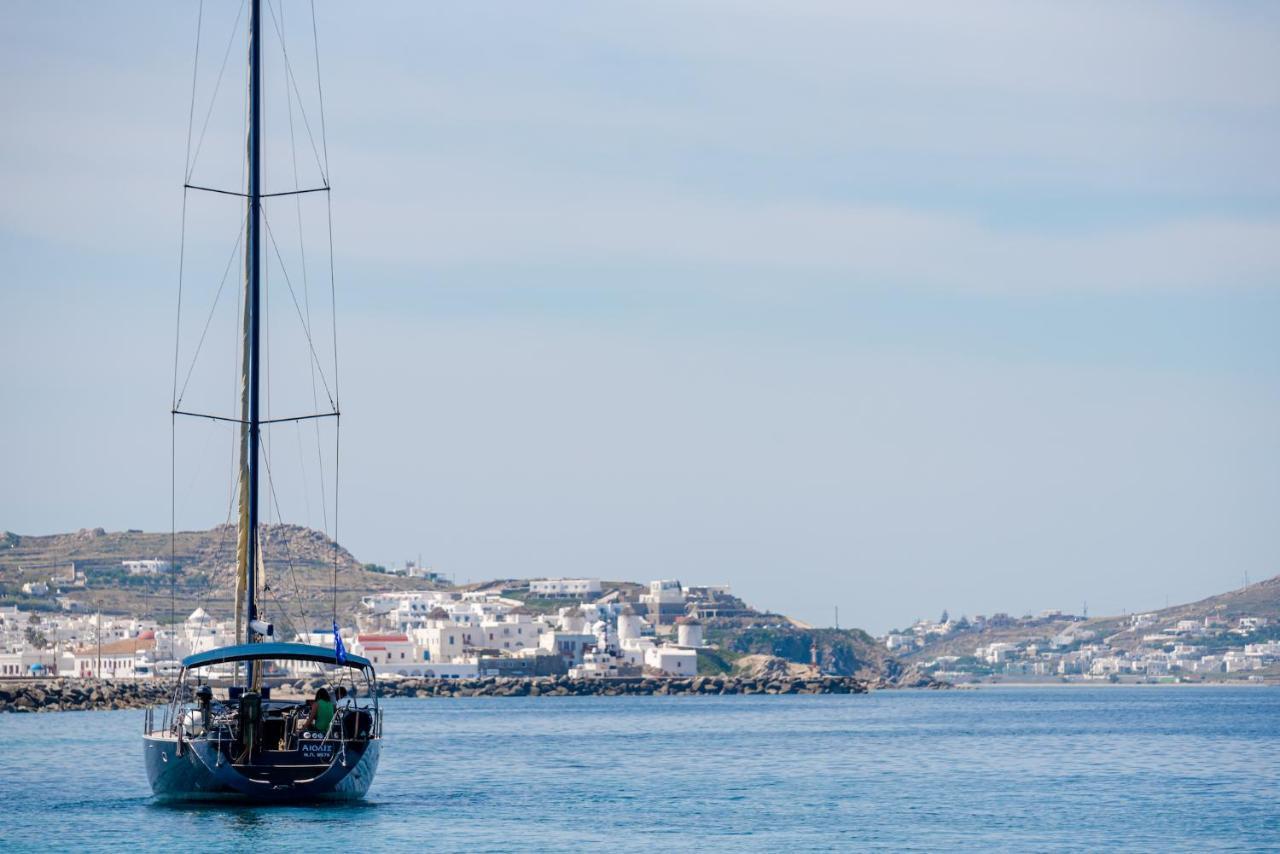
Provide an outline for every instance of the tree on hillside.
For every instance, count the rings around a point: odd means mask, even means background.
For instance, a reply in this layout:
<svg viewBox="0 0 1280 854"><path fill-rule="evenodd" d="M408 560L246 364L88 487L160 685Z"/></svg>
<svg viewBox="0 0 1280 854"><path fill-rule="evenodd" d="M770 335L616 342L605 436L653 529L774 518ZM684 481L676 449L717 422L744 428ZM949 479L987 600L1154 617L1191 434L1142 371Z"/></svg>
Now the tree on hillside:
<svg viewBox="0 0 1280 854"><path fill-rule="evenodd" d="M42 633L32 626L28 626L24 632L24 637L27 644L32 648L38 650L43 650L49 646L49 641Z"/></svg>

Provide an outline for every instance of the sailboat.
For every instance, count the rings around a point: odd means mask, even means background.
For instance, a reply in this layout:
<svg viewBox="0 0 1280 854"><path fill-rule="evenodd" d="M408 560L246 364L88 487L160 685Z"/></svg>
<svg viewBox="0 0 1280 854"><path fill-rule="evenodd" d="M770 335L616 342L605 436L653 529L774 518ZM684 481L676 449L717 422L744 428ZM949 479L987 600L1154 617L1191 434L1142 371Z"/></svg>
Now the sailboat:
<svg viewBox="0 0 1280 854"><path fill-rule="evenodd" d="M366 659L345 651L336 621L336 590L332 646L276 641L274 627L259 614L260 575L265 571L259 522L260 441L263 428L276 422L263 416L261 405L262 267L262 198L273 195L262 192L262 0L249 0L248 39L248 100L245 193L246 206L243 245L245 299L244 304L239 419L207 417L239 424L239 504L236 603L237 644L193 653L182 660L172 700L165 706L146 710L143 743L145 767L155 796L168 800L228 799L255 802L359 799L365 795L375 776L380 754L382 725L374 666ZM305 674L324 683L313 698L272 698L271 674Z"/></svg>

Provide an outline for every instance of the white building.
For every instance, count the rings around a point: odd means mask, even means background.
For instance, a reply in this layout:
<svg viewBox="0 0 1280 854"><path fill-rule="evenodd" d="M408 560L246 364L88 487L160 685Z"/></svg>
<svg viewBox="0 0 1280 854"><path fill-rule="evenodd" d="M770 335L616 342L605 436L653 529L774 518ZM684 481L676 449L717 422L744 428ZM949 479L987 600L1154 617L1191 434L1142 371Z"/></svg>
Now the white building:
<svg viewBox="0 0 1280 854"><path fill-rule="evenodd" d="M422 656L417 653L414 643L405 634L358 634L350 650L355 654L365 657L379 669L394 672L397 666L410 667L422 660Z"/></svg>
<svg viewBox="0 0 1280 854"><path fill-rule="evenodd" d="M1095 676L1107 676L1124 672L1130 669L1129 663L1124 658L1117 656L1103 656L1092 660L1089 672Z"/></svg>
<svg viewBox="0 0 1280 854"><path fill-rule="evenodd" d="M602 591L601 583L598 578L549 578L530 581L530 594L535 597L544 598L588 598L599 595Z"/></svg>
<svg viewBox="0 0 1280 854"><path fill-rule="evenodd" d="M507 653L512 653L537 646L541 628L533 619L532 613L526 609L516 609L500 617L488 617L482 620L478 628L478 646L490 649L497 649Z"/></svg>
<svg viewBox="0 0 1280 854"><path fill-rule="evenodd" d="M153 638L130 638L77 649L71 655L71 670L66 675L82 678L133 679L141 675L150 676L149 668L145 674L135 673L137 668L150 662L150 654L156 645Z"/></svg>
<svg viewBox="0 0 1280 854"><path fill-rule="evenodd" d="M628 605L624 605L617 618L617 635L620 643L624 643L629 640L641 637L643 633L643 619Z"/></svg>
<svg viewBox="0 0 1280 854"><path fill-rule="evenodd" d="M454 662L463 656L471 630L453 623L445 609L437 608L429 613L425 626L409 630L416 645L423 650L424 661L440 664Z"/></svg>
<svg viewBox="0 0 1280 854"><path fill-rule="evenodd" d="M677 646L696 649L703 645L703 627L700 621L692 617L686 617L677 619Z"/></svg>
<svg viewBox="0 0 1280 854"><path fill-rule="evenodd" d="M429 614L438 608L455 606L459 600L456 594L433 591L411 591L407 592L372 594L362 598L362 604L370 614L378 618L380 623L400 632L406 632L427 624Z"/></svg>
<svg viewBox="0 0 1280 854"><path fill-rule="evenodd" d="M56 675L58 670L57 656L54 650L36 650L28 647L16 651L0 653L0 677L13 677L37 675Z"/></svg>
<svg viewBox="0 0 1280 854"><path fill-rule="evenodd" d="M594 648L597 642L596 635L588 633L557 631L548 631L541 634L539 641L539 648L561 656L571 665L582 664L585 651Z"/></svg>
<svg viewBox="0 0 1280 854"><path fill-rule="evenodd" d="M558 627L561 631L569 633L582 633L586 632L588 624L587 618L579 608L562 608L559 612L557 621Z"/></svg>
<svg viewBox="0 0 1280 854"><path fill-rule="evenodd" d="M1244 652L1237 650L1231 650L1223 655L1223 666L1227 672L1237 672L1256 669L1260 664L1257 658L1249 656Z"/></svg>
<svg viewBox="0 0 1280 854"><path fill-rule="evenodd" d="M913 648L915 645L915 639L914 635L898 633L890 633L886 636L885 645L887 649L892 650L902 648Z"/></svg>
<svg viewBox="0 0 1280 854"><path fill-rule="evenodd" d="M1002 642L997 642L984 647L980 647L975 650L975 656L993 665L1002 664L1018 653L1017 644Z"/></svg>
<svg viewBox="0 0 1280 854"><path fill-rule="evenodd" d="M1153 613L1145 613L1141 614L1134 614L1130 616L1130 623L1132 628L1139 629L1150 628L1156 624L1156 615Z"/></svg>
<svg viewBox="0 0 1280 854"><path fill-rule="evenodd" d="M665 674L676 676L691 676L697 674L697 651L666 645L661 646L653 646L646 650L644 661L646 666L661 671Z"/></svg>
<svg viewBox="0 0 1280 854"><path fill-rule="evenodd" d="M668 579L651 581L649 587L649 593L641 595L640 602L648 604L656 603L669 604L682 604L687 600L682 586L679 580Z"/></svg>
<svg viewBox="0 0 1280 854"><path fill-rule="evenodd" d="M1193 666L1194 672L1201 673L1218 673L1223 671L1224 666L1222 657L1210 655L1202 656Z"/></svg>
<svg viewBox="0 0 1280 854"><path fill-rule="evenodd" d="M1253 644L1245 644L1243 653L1247 656L1263 659L1267 659L1276 657L1280 657L1280 641L1268 641L1268 642Z"/></svg>
<svg viewBox="0 0 1280 854"><path fill-rule="evenodd" d="M422 676L446 679L457 679L474 678L479 675L479 666L476 660L449 663L425 662L422 668Z"/></svg>
<svg viewBox="0 0 1280 854"><path fill-rule="evenodd" d="M682 586L678 580L669 579L651 581L649 587L649 592L640 595L639 602L645 607L653 622L660 623L664 613L675 617L683 613L686 600L686 595Z"/></svg>
<svg viewBox="0 0 1280 854"><path fill-rule="evenodd" d="M590 679L616 677L619 672L619 663L616 657L606 652L597 650L588 650L583 657L583 663L569 668L568 675L575 679Z"/></svg>
<svg viewBox="0 0 1280 854"><path fill-rule="evenodd" d="M177 635L177 646L181 648L182 654L188 655L206 651L235 643L234 624L213 619L202 607L197 607L185 620Z"/></svg>
<svg viewBox="0 0 1280 854"><path fill-rule="evenodd" d="M157 559L147 559L145 560L128 560L122 561L122 566L130 575L141 576L153 576L168 572L172 565L170 561Z"/></svg>

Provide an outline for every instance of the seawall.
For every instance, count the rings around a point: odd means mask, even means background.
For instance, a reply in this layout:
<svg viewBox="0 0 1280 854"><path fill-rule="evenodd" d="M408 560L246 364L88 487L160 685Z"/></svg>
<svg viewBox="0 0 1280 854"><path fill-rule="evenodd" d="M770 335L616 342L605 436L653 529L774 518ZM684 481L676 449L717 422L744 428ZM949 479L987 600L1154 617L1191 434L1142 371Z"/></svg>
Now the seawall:
<svg viewBox="0 0 1280 854"><path fill-rule="evenodd" d="M860 694L874 689L896 687L883 682L871 682L853 677L778 678L731 676L705 676L686 678L639 677L595 679L572 679L564 676L531 678L501 677L458 679L435 679L415 678L379 681L381 697L448 698L453 697L741 695ZM0 681L0 713L127 709L163 704L171 698L172 683L144 681L104 681L73 679ZM277 693L305 695L315 688L309 680L278 686Z"/></svg>
<svg viewBox="0 0 1280 854"><path fill-rule="evenodd" d="M0 683L0 712L31 712L142 708L167 702L172 693L172 683L144 681L106 681L78 679L59 679L55 680L6 680Z"/></svg>
<svg viewBox="0 0 1280 854"><path fill-rule="evenodd" d="M674 678L633 677L619 678L577 679L566 677L459 679L409 679L380 683L382 696L433 697L504 696L626 696L800 694L860 694L875 686L853 677L818 677L806 679L773 679L742 677L707 677Z"/></svg>

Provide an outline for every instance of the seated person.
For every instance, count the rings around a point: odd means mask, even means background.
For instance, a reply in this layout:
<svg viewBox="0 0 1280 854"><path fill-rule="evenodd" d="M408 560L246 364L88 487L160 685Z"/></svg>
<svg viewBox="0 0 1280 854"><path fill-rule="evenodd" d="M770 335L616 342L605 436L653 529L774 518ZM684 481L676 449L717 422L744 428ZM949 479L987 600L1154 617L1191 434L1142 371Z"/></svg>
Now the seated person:
<svg viewBox="0 0 1280 854"><path fill-rule="evenodd" d="M306 722L306 729L323 734L327 732L334 716L335 707L326 688L321 687L316 692L315 698L310 704L310 712Z"/></svg>
<svg viewBox="0 0 1280 854"><path fill-rule="evenodd" d="M350 691L345 686L338 686L335 691L337 702L337 714L343 739L351 739L368 734L368 715L357 707L354 689Z"/></svg>

